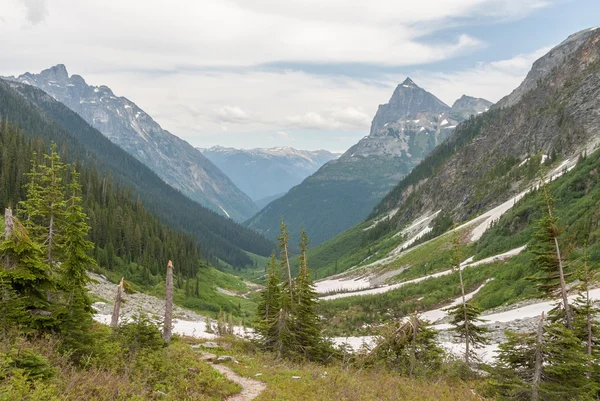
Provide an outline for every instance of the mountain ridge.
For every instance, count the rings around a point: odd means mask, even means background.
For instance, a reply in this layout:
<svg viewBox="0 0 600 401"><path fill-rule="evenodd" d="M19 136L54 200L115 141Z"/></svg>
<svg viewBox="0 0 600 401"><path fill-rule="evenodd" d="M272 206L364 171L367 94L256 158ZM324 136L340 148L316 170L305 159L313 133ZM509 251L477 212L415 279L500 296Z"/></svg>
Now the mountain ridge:
<svg viewBox="0 0 600 401"><path fill-rule="evenodd" d="M110 88L104 85L96 86L88 85L80 75L69 75L65 65L59 64L34 75L28 72L17 77L4 77L4 78L38 87L69 107L111 140L150 168L166 182L192 199L220 214L230 217L239 222L245 220L256 212L257 208L249 198L222 172L189 143L165 130L145 112L132 101L122 96L117 97Z"/></svg>

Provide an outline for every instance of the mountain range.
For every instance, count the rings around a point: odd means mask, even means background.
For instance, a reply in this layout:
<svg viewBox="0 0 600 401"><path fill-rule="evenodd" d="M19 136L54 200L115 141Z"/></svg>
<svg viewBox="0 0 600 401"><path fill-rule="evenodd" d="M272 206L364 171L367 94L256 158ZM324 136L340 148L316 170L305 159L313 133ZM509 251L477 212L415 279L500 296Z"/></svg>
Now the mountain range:
<svg viewBox="0 0 600 401"><path fill-rule="evenodd" d="M459 122L485 111L491 106L491 102L481 99L464 96L451 107L408 78L396 87L388 103L380 105L371 125L370 133L353 146L340 157L327 163L315 173L293 188L284 196L272 202L245 224L272 239L276 236L280 217L283 216L293 237L298 235L302 225L307 230L314 244L320 243L351 227L364 219L387 193L430 152L447 138Z"/></svg>
<svg viewBox="0 0 600 401"><path fill-rule="evenodd" d="M219 146L215 146L207 149L199 149L203 154L219 168L243 191L260 207L282 196L291 188L297 185L320 168L325 163L340 156L325 150L310 151L306 150L299 150L289 147L262 148L248 149L238 149Z"/></svg>
<svg viewBox="0 0 600 401"><path fill-rule="evenodd" d="M245 228L230 219L220 215L193 201L166 183L148 167L111 141L96 129L91 126L78 114L40 89L24 83L0 79L0 119L19 127L27 138L34 141L43 150L53 141L70 162L77 161L85 166L93 169L97 175L104 177L105 186L117 186L130 194L165 225L178 232L187 234L200 244L202 257L209 260L217 265L223 262L239 268L254 264L248 253L267 256L275 245L253 231ZM119 217L119 211L115 209L114 218ZM128 224L125 220L120 224Z"/></svg>
<svg viewBox="0 0 600 401"><path fill-rule="evenodd" d="M227 176L190 144L165 130L144 111L129 99L115 95L108 86L89 86L80 75L69 75L65 66L59 64L38 74L26 73L16 77L3 77L7 79L38 87L80 115L84 120L126 151L147 166L167 183L195 201L222 215L229 217L237 221L245 220L257 212L257 208L249 197L234 185Z"/></svg>

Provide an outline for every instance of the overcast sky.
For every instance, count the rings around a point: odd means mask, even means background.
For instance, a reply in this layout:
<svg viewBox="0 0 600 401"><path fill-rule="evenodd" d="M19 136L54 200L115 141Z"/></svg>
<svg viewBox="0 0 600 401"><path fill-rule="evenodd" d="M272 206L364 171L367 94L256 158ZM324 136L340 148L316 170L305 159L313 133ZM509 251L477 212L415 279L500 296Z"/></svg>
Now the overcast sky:
<svg viewBox="0 0 600 401"><path fill-rule="evenodd" d="M496 101L520 84L534 60L572 33L600 24L600 0L179 0L0 0L0 75L18 75L26 71L36 72L62 62L70 73L82 75L90 85L108 85L116 94L134 101L166 129L199 147L218 145L246 148L290 145L302 149L345 150L369 132L369 126L378 105L387 102L395 86L408 76L450 105L463 93Z"/></svg>

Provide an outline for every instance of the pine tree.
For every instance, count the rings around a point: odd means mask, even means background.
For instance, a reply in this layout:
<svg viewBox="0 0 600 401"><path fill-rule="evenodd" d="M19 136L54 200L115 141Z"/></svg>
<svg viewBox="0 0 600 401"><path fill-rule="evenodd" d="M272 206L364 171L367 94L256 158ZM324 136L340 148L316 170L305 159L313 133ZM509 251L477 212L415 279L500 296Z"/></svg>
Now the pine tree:
<svg viewBox="0 0 600 401"><path fill-rule="evenodd" d="M590 296L590 289L595 281L597 272L590 268L590 258L587 249L587 242L584 247L583 262L579 271L578 277L581 283L579 287L579 294L575 301L573 306L574 318L574 334L578 338L585 344L585 351L590 360L589 364L591 368L587 375L593 378L600 386L600 325L597 319L600 314L600 309L596 307L593 300Z"/></svg>
<svg viewBox="0 0 600 401"><path fill-rule="evenodd" d="M268 350L274 350L275 337L276 331L276 325L281 305L280 273L276 258L275 252L273 252L267 264L267 278L264 289L261 293L260 299L258 303L257 311L258 321L257 330L264 348Z"/></svg>
<svg viewBox="0 0 600 401"><path fill-rule="evenodd" d="M533 242L529 247L534 255L533 262L533 267L535 271L539 272L535 279L539 282L538 287L545 294L552 297L559 293L562 300L562 312L559 310L554 311L555 315L563 313L566 325L569 329L573 329L573 319L568 300L566 285L565 262L564 262L566 255L562 253L558 238L563 231L558 225L558 220L554 213L554 201L546 184L542 186L544 197L544 217L538 222L538 229L533 238Z"/></svg>
<svg viewBox="0 0 600 401"><path fill-rule="evenodd" d="M498 361L491 371L490 384L495 387L502 399L511 400L552 401L582 399L587 399L593 391L593 384L585 375L588 359L584 352L580 341L560 322L545 325L543 314L536 333L520 334L507 331L507 341L499 346Z"/></svg>
<svg viewBox="0 0 600 401"><path fill-rule="evenodd" d="M289 234L286 226L282 216L280 223L280 233L277 238L278 242L278 247L280 251L280 263L281 267L287 274L287 282L284 282L284 287L283 291L288 293L290 300L289 304L290 308L293 308L294 301L293 296L294 289L293 286L292 276L289 258Z"/></svg>
<svg viewBox="0 0 600 401"><path fill-rule="evenodd" d="M43 251L40 246L31 239L27 230L13 214L9 207L5 212L5 230L4 239L0 244L0 258L3 267L0 271L0 282L2 286L3 324L18 326L29 329L43 329L52 319L48 310L50 305L44 293L54 288L55 284L49 273L49 267L44 261ZM6 326L3 326L3 334L6 334Z"/></svg>
<svg viewBox="0 0 600 401"><path fill-rule="evenodd" d="M303 227L301 233L299 264L299 271L295 286L297 299L295 326L297 346L300 353L306 358L313 359L318 357L320 346L322 342L321 333L322 331L320 319L316 311L318 299L308 267L307 254L309 239Z"/></svg>
<svg viewBox="0 0 600 401"><path fill-rule="evenodd" d="M87 222L87 217L83 210L81 195L81 188L77 171L73 168L71 172L71 181L68 185L69 196L66 208L62 230L61 241L57 246L62 256L59 273L59 288L65 294L60 318L61 322L60 327L65 336L65 346L81 353L89 346L89 329L93 323L91 302L86 287L91 280L88 275L87 270L96 267L96 262L89 254L95 245L87 239L90 228Z"/></svg>
<svg viewBox="0 0 600 401"><path fill-rule="evenodd" d="M490 343L486 336L489 331L486 327L476 324L484 321L480 317L481 313L481 309L471 303L466 301L465 287L462 275L461 260L461 245L460 236L455 226L453 242L454 249L452 261L454 270L458 271L462 300L460 304L448 309L448 314L451 319L451 323L454 327L451 330L455 332L457 338L464 342L465 346L464 358L466 365L469 365L471 359L477 360L477 356L473 348L479 348L484 345Z"/></svg>

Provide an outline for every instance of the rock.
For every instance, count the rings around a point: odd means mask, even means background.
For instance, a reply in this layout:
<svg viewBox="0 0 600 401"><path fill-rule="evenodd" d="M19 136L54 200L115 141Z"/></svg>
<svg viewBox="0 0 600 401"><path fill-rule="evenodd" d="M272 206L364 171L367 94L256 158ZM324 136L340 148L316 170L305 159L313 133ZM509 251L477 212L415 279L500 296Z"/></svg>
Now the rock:
<svg viewBox="0 0 600 401"><path fill-rule="evenodd" d="M302 378L299 376L292 376L291 378L294 380L298 380Z"/></svg>
<svg viewBox="0 0 600 401"><path fill-rule="evenodd" d="M239 363L235 358L231 356L223 355L224 356L220 356L217 358L217 362L228 362Z"/></svg>
<svg viewBox="0 0 600 401"><path fill-rule="evenodd" d="M219 348L220 347L217 343L211 342L206 342L202 344L201 344L204 348L211 349Z"/></svg>
<svg viewBox="0 0 600 401"><path fill-rule="evenodd" d="M262 376L262 373L258 373L253 376L258 377Z"/></svg>
<svg viewBox="0 0 600 401"><path fill-rule="evenodd" d="M201 346L201 344L194 344L190 346L192 347L190 348L195 349L199 349Z"/></svg>
<svg viewBox="0 0 600 401"><path fill-rule="evenodd" d="M202 361L210 362L214 362L217 358L218 357L214 354L206 353L202 355L201 358Z"/></svg>

